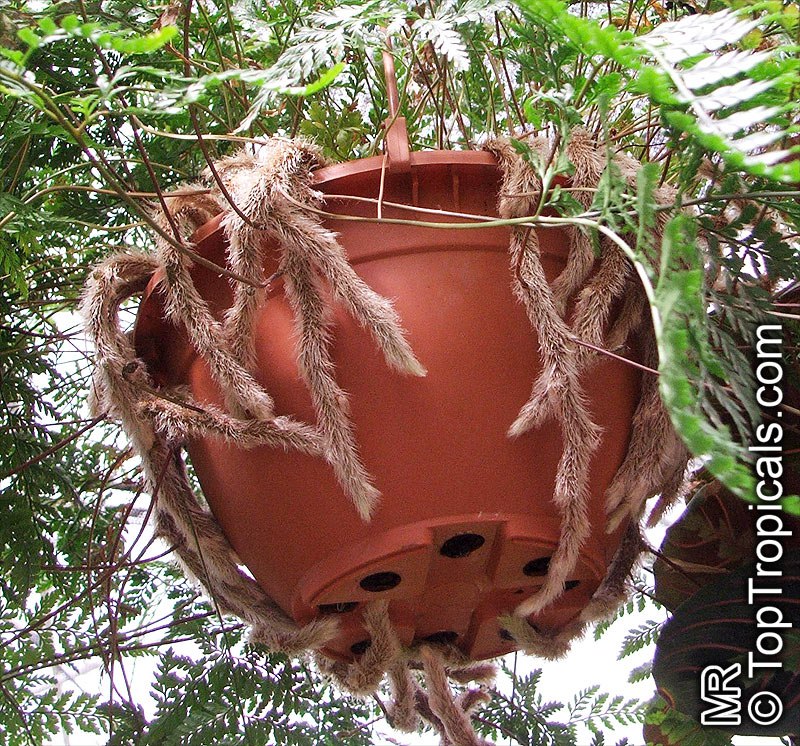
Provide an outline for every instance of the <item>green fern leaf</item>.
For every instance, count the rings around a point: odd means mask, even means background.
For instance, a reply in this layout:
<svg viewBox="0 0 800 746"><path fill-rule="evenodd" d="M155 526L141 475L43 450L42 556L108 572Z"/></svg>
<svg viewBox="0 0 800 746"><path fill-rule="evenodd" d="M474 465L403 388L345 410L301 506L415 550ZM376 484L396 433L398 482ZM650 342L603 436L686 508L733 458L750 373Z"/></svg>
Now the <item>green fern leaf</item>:
<svg viewBox="0 0 800 746"><path fill-rule="evenodd" d="M787 180L787 168L773 168L789 154L788 150L762 152L787 134L786 127L778 120L785 110L785 105L766 105L759 103L765 94L784 80L795 76L788 68L777 64L769 76L758 79L751 78L755 71L773 58L771 52L736 49L719 54L719 50L739 43L748 33L768 23L770 17L743 18L734 11L725 10L710 15L690 16L675 22L663 24L650 33L638 38L637 42L653 59L673 90L676 100L692 113L685 116L673 112L667 119L673 126L695 135L707 146L720 153L736 166L759 173L770 173Z"/></svg>

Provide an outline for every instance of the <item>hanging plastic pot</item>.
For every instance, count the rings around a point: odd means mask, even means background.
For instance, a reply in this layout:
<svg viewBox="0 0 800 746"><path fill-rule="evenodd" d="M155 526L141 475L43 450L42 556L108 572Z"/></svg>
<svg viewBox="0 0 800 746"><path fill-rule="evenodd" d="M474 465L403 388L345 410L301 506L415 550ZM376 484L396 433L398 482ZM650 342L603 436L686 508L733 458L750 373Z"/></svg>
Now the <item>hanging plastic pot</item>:
<svg viewBox="0 0 800 746"><path fill-rule="evenodd" d="M687 456L661 407L654 376L636 368L657 364L644 298L631 268L615 244L602 240L599 259L589 236L573 227L546 227L547 218L530 221L543 189L535 173L508 143L494 142L483 152L410 152L387 54L387 82L391 95L386 156L317 168L317 155L305 144L273 140L257 158L244 155L215 164L206 188L168 200L171 214L163 218L159 257L124 255L97 269L83 305L98 351L98 398L122 419L144 458L156 500L158 529L222 606L253 624L255 638L284 649L317 648L333 661L328 668L354 691L367 691L402 660L434 665L429 650L445 651L448 661L485 659L517 649L557 656L579 630L624 598L626 577L641 548L637 526L645 498L664 489L667 500L680 485ZM606 166L604 154L583 131L574 132L571 149L579 198L595 185ZM146 286L132 346L114 324L117 305ZM195 501L175 452L184 441L211 515ZM196 228L187 250L170 243L170 231ZM637 165L622 157L615 165L634 181ZM616 358L593 353L597 346L617 349Z"/></svg>
<svg viewBox="0 0 800 746"><path fill-rule="evenodd" d="M561 533L561 518L551 499L563 445L556 422L511 440L507 435L540 372L538 340L522 305L513 298L508 266L509 228L452 230L328 220L325 227L338 232L350 263L373 291L393 300L413 351L428 371L425 377L404 376L387 368L368 332L346 313L335 314L331 350L338 383L348 396L361 457L382 496L370 521L359 516L324 458L275 448L237 449L215 437L196 438L188 444L189 455L211 509L244 564L274 600L297 620L305 623L318 614L338 613L345 622L341 636L325 650L347 657L365 640L358 607L364 601L388 597L404 643L433 636L457 643L471 658L486 658L513 650L513 643L501 637L497 621L540 587ZM386 169L382 156L317 170L314 185L325 193L377 198L383 176L384 218L453 221L452 217L395 209L385 203L482 215L495 215L501 175L490 153L412 153L409 170ZM534 619L541 628L560 628L578 615L602 580L618 545L620 530L607 536L603 496L625 455L640 388L640 372L622 361L600 360L583 386L596 424L603 429L603 442L591 461L590 532L561 601ZM274 396L276 413L311 423L317 419L311 397L299 371L293 313L278 280L256 318L257 381ZM197 401L224 406L224 399L203 358L189 345L185 332L165 320L156 280L151 284L136 329L136 346L159 386L188 385ZM562 229L540 231L541 260L550 281L565 268L569 244ZM198 265L191 273L200 294L221 311L233 303L229 281ZM194 235L195 251L218 264L225 263L225 237L218 218ZM346 215L374 216L375 205L336 199L336 209ZM274 257L265 274L279 271Z"/></svg>

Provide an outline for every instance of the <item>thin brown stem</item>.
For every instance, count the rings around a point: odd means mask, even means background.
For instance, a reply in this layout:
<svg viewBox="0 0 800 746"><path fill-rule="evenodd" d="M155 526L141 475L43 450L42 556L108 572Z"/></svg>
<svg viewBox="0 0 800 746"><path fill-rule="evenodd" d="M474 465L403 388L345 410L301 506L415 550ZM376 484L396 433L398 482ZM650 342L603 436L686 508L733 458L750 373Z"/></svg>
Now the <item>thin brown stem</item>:
<svg viewBox="0 0 800 746"><path fill-rule="evenodd" d="M102 414L94 418L85 425L44 451L0 475L0 481L19 474L38 463L48 458L98 424L106 419L106 414Z"/></svg>

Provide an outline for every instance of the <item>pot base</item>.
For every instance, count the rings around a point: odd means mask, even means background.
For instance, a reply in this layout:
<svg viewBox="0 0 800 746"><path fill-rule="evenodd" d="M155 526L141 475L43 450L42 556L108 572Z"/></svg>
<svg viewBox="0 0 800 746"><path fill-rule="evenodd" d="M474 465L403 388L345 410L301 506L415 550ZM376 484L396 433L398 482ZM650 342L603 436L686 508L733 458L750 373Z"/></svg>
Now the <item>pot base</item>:
<svg viewBox="0 0 800 746"><path fill-rule="evenodd" d="M514 608L541 588L555 545L545 539L531 515L508 515L483 513L415 523L383 532L343 549L308 570L298 583L292 604L293 617L305 623L319 614L337 615L341 622L341 631L335 642L323 650L328 656L347 661L367 650L369 637L361 622L361 607L366 602L388 598L390 615L403 645L424 641L454 644L470 659L479 660L512 652L516 646L502 633L497 617L513 613ZM600 583L604 571L582 560L573 572L565 593L557 605L530 619L541 631L559 630L578 615Z"/></svg>

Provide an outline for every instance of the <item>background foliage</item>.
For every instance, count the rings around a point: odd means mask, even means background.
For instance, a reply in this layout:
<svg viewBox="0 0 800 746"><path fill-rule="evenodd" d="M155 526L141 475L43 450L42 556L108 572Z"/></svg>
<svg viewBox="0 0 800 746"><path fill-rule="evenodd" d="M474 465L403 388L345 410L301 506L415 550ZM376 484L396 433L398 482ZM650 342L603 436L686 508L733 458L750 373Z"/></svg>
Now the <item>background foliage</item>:
<svg viewBox="0 0 800 746"><path fill-rule="evenodd" d="M548 133L562 149L573 125L589 126L612 148L624 148L646 164L635 194L610 173L587 212L568 191L556 188L547 197L560 213L621 236L657 218L652 191L661 183L673 184L686 211L672 213L663 247L650 246L644 228L627 248L649 290L660 351L661 392L686 443L729 488L746 498L753 486L744 446L758 414L750 368L753 323L767 318L793 322L795 305L783 299L798 278L798 45L799 6L790 2L593 0L522 0L516 5L488 0L332 2L328 0L174 0L169 5L125 0L11 0L0 8L0 448L0 584L0 732L5 743L33 744L74 729L107 734L110 743L370 743L381 703L345 699L305 666L245 645L241 627L219 615L171 565L165 547L151 542L136 461L112 422L88 414L88 355L75 314L76 300L91 263L122 246L149 247L152 215L163 191L196 176L207 163L247 140L277 133L313 137L333 160L345 160L379 153L387 104L379 54L391 39L413 145L417 148L474 148L489 134ZM536 675L514 678L512 697L499 692L477 721L486 734L520 744L575 744L588 735L601 745L612 726L646 719L667 743L728 743L728 734L710 734L658 702L648 706L589 689L564 706L543 700ZM153 712L145 714L125 672L132 660L157 655ZM92 660L102 662L106 690L90 697L63 684ZM622 655L651 646L660 631L658 622L631 631ZM558 156L538 166L547 184L570 167ZM627 610L645 603L639 594Z"/></svg>

